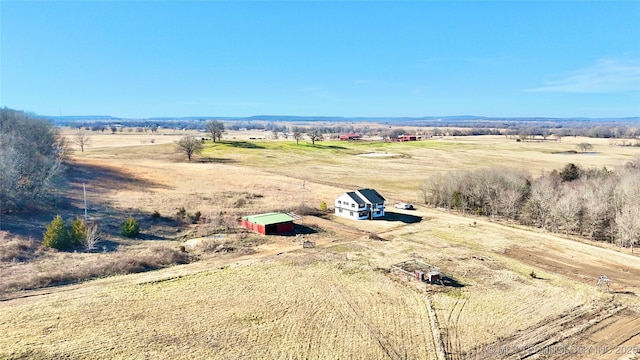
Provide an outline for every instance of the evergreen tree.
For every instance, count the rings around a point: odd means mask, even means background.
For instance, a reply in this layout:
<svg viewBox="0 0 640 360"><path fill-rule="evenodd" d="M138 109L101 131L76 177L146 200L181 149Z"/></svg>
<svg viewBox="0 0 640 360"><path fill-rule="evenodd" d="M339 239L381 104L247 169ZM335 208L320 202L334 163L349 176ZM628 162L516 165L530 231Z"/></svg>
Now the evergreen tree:
<svg viewBox="0 0 640 360"><path fill-rule="evenodd" d="M67 248L71 246L71 237L64 221L60 215L57 215L47 227L46 231L43 235L43 246L51 248L59 249L63 249Z"/></svg>
<svg viewBox="0 0 640 360"><path fill-rule="evenodd" d="M134 238L139 234L140 230L139 224L137 220L131 216L122 224L121 230L121 234L126 237L133 238Z"/></svg>
<svg viewBox="0 0 640 360"><path fill-rule="evenodd" d="M70 237L71 235L71 241L72 245L82 245L86 237L87 233L87 225L85 221L80 217L76 217L71 226Z"/></svg>

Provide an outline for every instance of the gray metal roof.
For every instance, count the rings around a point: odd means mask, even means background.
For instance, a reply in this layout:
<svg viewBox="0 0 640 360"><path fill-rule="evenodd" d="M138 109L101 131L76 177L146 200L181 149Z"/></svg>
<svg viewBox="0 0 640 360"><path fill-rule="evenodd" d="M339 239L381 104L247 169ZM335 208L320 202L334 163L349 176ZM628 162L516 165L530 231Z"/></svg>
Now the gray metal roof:
<svg viewBox="0 0 640 360"><path fill-rule="evenodd" d="M383 203L385 200L376 190L372 189L361 189L356 191L362 196L369 202L375 204Z"/></svg>
<svg viewBox="0 0 640 360"><path fill-rule="evenodd" d="M348 192L346 193L355 203L360 204L366 204L366 202L355 192Z"/></svg>

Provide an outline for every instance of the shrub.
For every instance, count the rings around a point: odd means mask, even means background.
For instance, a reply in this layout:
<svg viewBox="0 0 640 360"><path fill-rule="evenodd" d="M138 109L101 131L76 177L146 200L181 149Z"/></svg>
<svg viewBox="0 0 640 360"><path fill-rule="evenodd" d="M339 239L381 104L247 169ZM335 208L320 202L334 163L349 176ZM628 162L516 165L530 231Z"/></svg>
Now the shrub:
<svg viewBox="0 0 640 360"><path fill-rule="evenodd" d="M86 250L90 251L96 249L96 245L100 240L100 234L99 230L98 225L94 223L95 224L89 224L86 231L85 236L83 239L82 244Z"/></svg>
<svg viewBox="0 0 640 360"><path fill-rule="evenodd" d="M154 219L159 219L161 216L161 214L156 210L151 214L151 218Z"/></svg>
<svg viewBox="0 0 640 360"><path fill-rule="evenodd" d="M81 217L77 217L72 223L70 232L71 242L72 245L82 245L87 235L87 225L85 221Z"/></svg>
<svg viewBox="0 0 640 360"><path fill-rule="evenodd" d="M0 262L11 261L16 262L14 261L22 262L31 259L34 255L35 248L33 242L15 237L5 238L4 235L9 233L0 231Z"/></svg>
<svg viewBox="0 0 640 360"><path fill-rule="evenodd" d="M240 208L245 206L247 202L245 199L240 198L235 201L233 205L236 208Z"/></svg>
<svg viewBox="0 0 640 360"><path fill-rule="evenodd" d="M300 205L295 211L297 215L302 215L319 216L324 215L324 213L315 208L308 206L304 205Z"/></svg>
<svg viewBox="0 0 640 360"><path fill-rule="evenodd" d="M190 218L192 223L196 223L200 220L201 216L202 215L200 211L196 211L193 215L189 215Z"/></svg>
<svg viewBox="0 0 640 360"><path fill-rule="evenodd" d="M386 241L386 240L378 235L378 234L372 232L368 234L368 238L371 240L382 241Z"/></svg>
<svg viewBox="0 0 640 360"><path fill-rule="evenodd" d="M563 182L568 182L576 180L580 178L582 172L580 168L574 164L572 163L568 163L559 173L561 177Z"/></svg>
<svg viewBox="0 0 640 360"><path fill-rule="evenodd" d="M121 227L121 234L126 237L133 238L137 236L139 234L140 230L139 224L137 220L131 216L126 220L125 220Z"/></svg>
<svg viewBox="0 0 640 360"><path fill-rule="evenodd" d="M325 201L324 200L322 201L321 202L319 206L319 210L322 211L327 211L327 205Z"/></svg>
<svg viewBox="0 0 640 360"><path fill-rule="evenodd" d="M71 246L71 237L69 232L64 221L60 215L57 215L47 227L45 232L43 235L43 246L51 248L59 249L63 249L67 248Z"/></svg>
<svg viewBox="0 0 640 360"><path fill-rule="evenodd" d="M185 218L187 213L185 208L183 207L180 207L176 213L176 220L181 222L184 221Z"/></svg>

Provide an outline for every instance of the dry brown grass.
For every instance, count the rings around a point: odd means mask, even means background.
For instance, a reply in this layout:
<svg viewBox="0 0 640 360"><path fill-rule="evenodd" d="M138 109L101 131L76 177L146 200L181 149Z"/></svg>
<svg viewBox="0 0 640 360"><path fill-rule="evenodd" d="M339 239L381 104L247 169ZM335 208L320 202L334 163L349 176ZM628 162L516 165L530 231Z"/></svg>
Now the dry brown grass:
<svg viewBox="0 0 640 360"><path fill-rule="evenodd" d="M462 352L506 337L575 306L617 299L634 309L640 308L637 298L629 294L607 295L593 288L592 279L571 272L573 255L604 263L617 271L631 271L640 266L628 255L551 235L419 207L415 212L400 212L423 219L418 223L403 222L400 215L392 221L355 222L331 216L315 223L324 225L328 231L310 235L321 247L303 252L293 239L256 237L230 233L226 238L203 241L193 253L213 256L201 262L155 272L87 283L72 290L0 303L0 350L0 358L129 358L256 358L435 358L424 293L381 270L395 263L415 257L437 266L464 286L436 291L431 295L443 327L453 329L449 336L459 341L454 350ZM79 164L96 168L86 180L92 216L103 221L130 213L141 216L146 234L161 234L162 240L124 240L112 234L108 240L119 246L118 251L102 254L56 253L42 269L24 267L22 275L48 273L67 264L110 269L109 264L135 253L146 259L163 259L169 250L154 252L145 248L162 245L175 250L185 240L229 230L229 223L248 213L296 209L302 201L301 181L306 180L305 203L317 207L324 199L329 205L340 192L357 187L375 187L390 200L416 201L418 184L427 176L447 171L497 165L529 170L535 175L573 162L584 167L613 167L625 163L640 150L612 146L592 140L597 155L558 155L553 152L572 150L584 139L563 139L562 143L520 143L500 137L450 138L403 144L365 144L346 149L276 150L261 142L262 148L227 148L217 145L209 155L214 160L188 162L172 152L172 144L142 144L123 138L118 147L98 145L112 135L108 134L82 154L75 154ZM511 255L518 246L537 252L552 251L565 253L564 264L532 264ZM149 219L154 211L169 219L183 206L188 213L202 212L202 223L178 226ZM354 156L360 152L391 150L404 156L392 159L373 159ZM22 254L23 241L0 248L2 254ZM636 282L625 284L631 293L640 293ZM216 250L230 247L241 249L220 255ZM371 233L388 241L370 240ZM20 274L18 262L10 272ZM534 270L539 279L528 276Z"/></svg>
<svg viewBox="0 0 640 360"><path fill-rule="evenodd" d="M12 235L5 231L0 231L0 263L7 262L22 262L33 258L35 255L34 253L37 247L37 243L32 240L25 240Z"/></svg>
<svg viewBox="0 0 640 360"><path fill-rule="evenodd" d="M153 270L173 265L189 263L190 259L188 254L169 247L156 245L134 250L97 253L80 253L60 252L53 250L37 250L38 257L29 261L21 262L14 261L0 264L0 275L3 280L0 284L0 295L5 295L12 292L75 283L95 278Z"/></svg>
<svg viewBox="0 0 640 360"><path fill-rule="evenodd" d="M95 293L74 297L66 301L23 302L10 317L6 308L0 309L1 329L5 335L0 339L0 357L26 357L38 359L65 356L73 358L102 358L151 357L161 359L296 358L322 359L435 358L424 296L381 274L371 271L367 264L345 261L330 255L292 254L290 258L245 266L201 273L166 281L102 289Z"/></svg>

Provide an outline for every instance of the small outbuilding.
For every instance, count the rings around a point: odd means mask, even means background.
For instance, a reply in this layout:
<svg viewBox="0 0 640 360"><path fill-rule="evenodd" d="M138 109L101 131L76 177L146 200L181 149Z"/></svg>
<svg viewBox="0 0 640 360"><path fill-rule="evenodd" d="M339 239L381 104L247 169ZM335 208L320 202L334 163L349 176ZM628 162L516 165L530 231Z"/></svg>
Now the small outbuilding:
<svg viewBox="0 0 640 360"><path fill-rule="evenodd" d="M246 216L242 218L242 226L249 230L257 232L265 235L293 233L294 229L294 219L289 215L282 213L266 213L254 215Z"/></svg>
<svg viewBox="0 0 640 360"><path fill-rule="evenodd" d="M412 135L400 135L399 137L398 135L397 141L401 142L410 141L417 141L421 140L421 138L420 136Z"/></svg>
<svg viewBox="0 0 640 360"><path fill-rule="evenodd" d="M339 137L341 141L347 141L360 140L361 138L362 137L358 134L354 133L350 133L348 134L344 134Z"/></svg>

